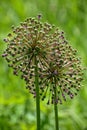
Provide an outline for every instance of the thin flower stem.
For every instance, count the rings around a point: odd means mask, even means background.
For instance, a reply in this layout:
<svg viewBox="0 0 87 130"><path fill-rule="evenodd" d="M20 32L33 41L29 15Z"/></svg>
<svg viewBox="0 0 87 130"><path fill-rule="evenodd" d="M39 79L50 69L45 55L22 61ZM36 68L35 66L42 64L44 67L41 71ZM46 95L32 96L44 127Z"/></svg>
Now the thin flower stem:
<svg viewBox="0 0 87 130"><path fill-rule="evenodd" d="M56 101L56 85L55 83L54 93L55 97L54 101L55 100L54 106L55 118L55 127L56 129L54 130L59 130L59 126L58 113L58 107Z"/></svg>
<svg viewBox="0 0 87 130"><path fill-rule="evenodd" d="M37 116L36 114L37 118L37 130L40 130L40 104L39 91L39 81L38 77L39 79L38 74L38 65L36 57L35 58L35 79L36 93L36 112Z"/></svg>
<svg viewBox="0 0 87 130"><path fill-rule="evenodd" d="M58 115L58 111L57 104L54 104L55 117L55 124L56 130L59 130L59 126Z"/></svg>

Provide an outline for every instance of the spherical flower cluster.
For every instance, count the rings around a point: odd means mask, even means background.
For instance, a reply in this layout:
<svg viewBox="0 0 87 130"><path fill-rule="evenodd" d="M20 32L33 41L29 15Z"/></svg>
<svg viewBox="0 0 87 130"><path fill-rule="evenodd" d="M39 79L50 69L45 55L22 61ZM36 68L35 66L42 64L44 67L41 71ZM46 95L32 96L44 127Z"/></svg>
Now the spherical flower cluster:
<svg viewBox="0 0 87 130"><path fill-rule="evenodd" d="M30 83L31 81L34 76L34 70L35 66L34 63L34 59L36 56L38 63L43 64L39 62L43 62L40 60L44 60L42 61L45 62L45 58L47 54L50 50L50 45L48 43L49 39L49 35L48 34L53 30L53 26L47 23L42 24L40 21L40 17L39 15L38 19L32 18L30 18L26 20L24 21L26 22L20 23L20 26L16 28L12 27L13 30L12 33L9 33L8 36L9 37L3 40L7 43L8 43L7 48L2 55L7 61L8 62L8 66L13 68L14 69L13 73L16 75L19 75L17 74L21 73L21 78L22 78L27 82L25 83ZM42 67L44 65L40 66ZM30 79L30 82L29 81Z"/></svg>
<svg viewBox="0 0 87 130"><path fill-rule="evenodd" d="M48 61L49 67L45 67L39 74L41 87L41 91L40 93L43 101L46 97L47 101L47 104L53 103L51 104L58 103L62 104L63 100L66 101L69 96L71 99L76 95L79 90L81 85L82 77L83 73L81 65L80 60L77 56L77 51L73 49L72 48L68 43L64 44L58 42L53 44L53 47L49 57L50 57ZM55 96L56 93L56 98ZM47 98L48 96L48 100Z"/></svg>
<svg viewBox="0 0 87 130"><path fill-rule="evenodd" d="M2 55L7 61L8 62L8 66L13 68L13 72L16 76L20 74L22 79L24 79L26 83L26 88L36 97L35 79L35 75L36 76L34 71L36 66L35 65L35 58L37 59L38 65L39 82L40 96L43 101L47 96L47 103L62 103L62 100L67 100L67 95L71 98L73 98L75 94L76 95L80 88L80 84L82 79L82 69L80 64L80 60L77 57L77 52L69 45L64 36L64 32L60 30L53 25L51 25L47 23L42 23L40 20L41 16L39 14L38 19L32 18L30 18L26 20L22 23L20 23L20 26L16 28L12 27L13 32L8 34L8 38L4 39L4 41L8 43L7 48Z"/></svg>

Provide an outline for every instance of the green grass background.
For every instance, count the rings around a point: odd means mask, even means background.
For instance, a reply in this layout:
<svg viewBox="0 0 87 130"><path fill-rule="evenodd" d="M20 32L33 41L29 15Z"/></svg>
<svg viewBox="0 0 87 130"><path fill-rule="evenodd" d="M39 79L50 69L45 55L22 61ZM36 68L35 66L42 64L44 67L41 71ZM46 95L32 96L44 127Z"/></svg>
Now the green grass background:
<svg viewBox="0 0 87 130"><path fill-rule="evenodd" d="M0 130L35 130L36 128L36 124L35 126L36 120L35 105L35 101L29 93L25 88L25 83L20 78L13 75L12 71L13 70L8 68L6 61L1 57L2 51L6 48L6 44L3 42L3 38L7 37L7 35L11 30L11 26L13 25L18 26L20 22L25 20L26 18L31 17L36 17L40 12L43 16L43 17L42 21L46 21L52 24L54 24L62 29L66 32L66 36L71 45L78 50L78 54L82 59L82 64L83 66L87 66L87 0L0 0ZM58 106L59 110L59 118L60 130L87 130L87 71L85 71L84 78L83 86L82 86L80 91L76 97L72 100L70 100L61 105ZM51 105L47 106L45 102L44 102L42 103L41 104L41 130L53 130L55 129L54 124L54 119L53 106Z"/></svg>

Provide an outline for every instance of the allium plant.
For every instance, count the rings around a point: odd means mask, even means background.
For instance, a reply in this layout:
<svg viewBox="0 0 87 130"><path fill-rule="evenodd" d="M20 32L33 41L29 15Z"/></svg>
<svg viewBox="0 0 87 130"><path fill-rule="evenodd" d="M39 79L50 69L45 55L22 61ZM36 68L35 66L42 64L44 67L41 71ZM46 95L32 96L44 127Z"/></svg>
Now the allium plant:
<svg viewBox="0 0 87 130"><path fill-rule="evenodd" d="M80 90L81 82L83 79L82 77L83 73L83 69L82 69L80 60L77 56L77 51L73 49L72 48L67 42L62 42L56 41L58 42L53 42L52 50L49 57L50 57L47 61L47 62L49 65L48 67L44 67L44 69L39 73L41 88L41 92L40 92L42 99L43 100L47 99L47 104L54 104L55 118L55 124L56 130L59 130L58 115L58 110L57 105L58 103L61 104L64 102L62 101L67 101L67 100L69 96L72 100L74 96L77 95L78 91ZM63 38L64 40L64 37Z"/></svg>
<svg viewBox="0 0 87 130"><path fill-rule="evenodd" d="M29 92L32 93L34 98L36 98L36 102L37 122L37 130L40 130L40 99L44 100L45 99L47 100L47 104L54 104L55 118L55 124L56 130L60 129L59 128L58 121L58 114L57 105L58 103L62 104L63 100L66 101L69 96L71 99L76 95L80 88L82 79L82 73L83 75L82 68L80 63L80 59L77 56L77 51L72 48L65 39L64 32L60 30L53 25L51 25L47 23L43 23L40 21L41 17L39 14L37 18L31 18L27 19L23 22L17 27L16 28L12 27L12 32L7 35L9 36L3 40L7 43L7 48L2 55L7 61L8 62L8 66L13 68L13 72L16 76L21 75L21 78L25 80L26 84L26 88L29 89Z"/></svg>

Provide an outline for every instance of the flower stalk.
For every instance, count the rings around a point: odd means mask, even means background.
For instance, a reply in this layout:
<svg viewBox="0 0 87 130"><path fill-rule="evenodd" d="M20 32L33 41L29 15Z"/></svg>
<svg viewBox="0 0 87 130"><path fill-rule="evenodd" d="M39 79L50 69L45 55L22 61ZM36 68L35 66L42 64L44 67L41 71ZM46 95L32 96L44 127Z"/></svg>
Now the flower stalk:
<svg viewBox="0 0 87 130"><path fill-rule="evenodd" d="M35 80L36 94L36 111L37 125L37 130L40 130L40 103L39 90L39 83L38 70L38 63L36 57L35 58Z"/></svg>
<svg viewBox="0 0 87 130"><path fill-rule="evenodd" d="M56 102L55 102L54 105L55 118L55 130L59 130L59 126L58 113L58 107ZM57 97L56 94L56 85L55 83L54 90L54 97L55 99L54 100L56 101Z"/></svg>

